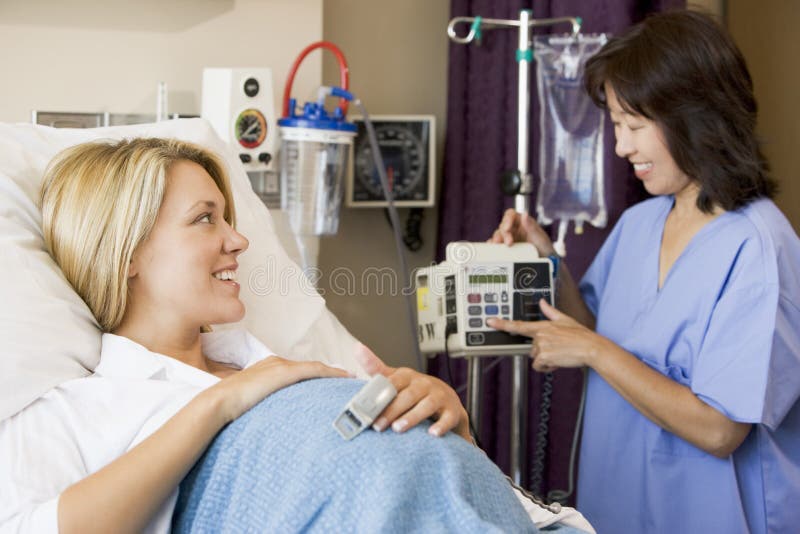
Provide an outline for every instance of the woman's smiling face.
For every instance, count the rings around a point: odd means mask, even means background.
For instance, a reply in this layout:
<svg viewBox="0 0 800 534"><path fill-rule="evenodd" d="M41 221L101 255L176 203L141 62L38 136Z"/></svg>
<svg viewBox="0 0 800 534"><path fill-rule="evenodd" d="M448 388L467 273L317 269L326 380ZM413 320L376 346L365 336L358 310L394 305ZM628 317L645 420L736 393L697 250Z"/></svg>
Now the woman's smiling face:
<svg viewBox="0 0 800 534"><path fill-rule="evenodd" d="M245 308L239 297L240 286L236 281L237 257L248 248L248 240L232 228L224 218L225 199L211 176L197 163L186 161L179 161L170 167L167 177L167 185L163 201L150 236L135 252L129 271L130 302L136 309L177 328L191 328L237 321L244 316Z"/></svg>
<svg viewBox="0 0 800 534"><path fill-rule="evenodd" d="M605 87L606 100L614 128L616 142L615 151L618 156L629 160L633 165L636 176L642 181L647 191L653 195L677 194L693 184L692 180L678 167L665 143L661 129L657 123L645 117L630 112L623 108L613 88L607 83Z"/></svg>

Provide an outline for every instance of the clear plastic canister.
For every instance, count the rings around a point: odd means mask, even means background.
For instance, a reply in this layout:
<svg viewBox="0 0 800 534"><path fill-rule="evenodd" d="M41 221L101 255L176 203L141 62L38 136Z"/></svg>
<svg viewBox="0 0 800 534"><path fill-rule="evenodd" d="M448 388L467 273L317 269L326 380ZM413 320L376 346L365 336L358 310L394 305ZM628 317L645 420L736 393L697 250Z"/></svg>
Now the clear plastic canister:
<svg viewBox="0 0 800 534"><path fill-rule="evenodd" d="M338 231L340 209L343 195L344 181L350 149L355 136L355 132L310 128L281 126L280 172L281 176L281 208L287 212L293 232L298 235L327 235L334 234Z"/></svg>

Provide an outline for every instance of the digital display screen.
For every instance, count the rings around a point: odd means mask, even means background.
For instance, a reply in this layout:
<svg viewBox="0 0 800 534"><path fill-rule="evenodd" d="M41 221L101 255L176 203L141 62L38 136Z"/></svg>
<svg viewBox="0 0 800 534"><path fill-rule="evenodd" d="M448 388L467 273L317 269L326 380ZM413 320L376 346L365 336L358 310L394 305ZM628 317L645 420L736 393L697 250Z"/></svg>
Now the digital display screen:
<svg viewBox="0 0 800 534"><path fill-rule="evenodd" d="M478 275L470 275L468 278L470 284L506 284L508 281L508 276L504 274L482 274Z"/></svg>

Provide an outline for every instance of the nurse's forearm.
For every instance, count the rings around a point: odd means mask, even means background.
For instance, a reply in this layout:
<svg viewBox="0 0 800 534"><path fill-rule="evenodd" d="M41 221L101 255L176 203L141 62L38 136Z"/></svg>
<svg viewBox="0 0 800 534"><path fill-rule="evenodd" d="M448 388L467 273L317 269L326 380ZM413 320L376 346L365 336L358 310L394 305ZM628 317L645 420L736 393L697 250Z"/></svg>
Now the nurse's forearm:
<svg viewBox="0 0 800 534"><path fill-rule="evenodd" d="M745 439L750 429L750 424L732 421L720 412L702 401L688 388L656 371L620 347L608 340L590 357L589 365L599 374L624 398L649 419L661 427L713 455L722 458L729 456Z"/></svg>
<svg viewBox="0 0 800 534"><path fill-rule="evenodd" d="M196 397L153 434L127 453L92 475L69 487L61 494L58 505L58 523L60 533L115 532L141 532L200 456L212 439L227 421L221 416L218 399L210 388Z"/></svg>
<svg viewBox="0 0 800 534"><path fill-rule="evenodd" d="M562 261L559 267L558 276L556 282L556 306L559 310L573 318L591 330L595 330L595 317L586 305L579 291L578 287L571 274L566 263Z"/></svg>

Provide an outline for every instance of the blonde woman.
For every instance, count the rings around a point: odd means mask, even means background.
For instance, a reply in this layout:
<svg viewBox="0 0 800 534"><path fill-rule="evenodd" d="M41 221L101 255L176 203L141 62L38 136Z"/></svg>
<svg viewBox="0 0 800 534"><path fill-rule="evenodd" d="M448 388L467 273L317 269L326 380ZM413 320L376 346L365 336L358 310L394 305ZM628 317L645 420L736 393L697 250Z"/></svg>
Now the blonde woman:
<svg viewBox="0 0 800 534"><path fill-rule="evenodd" d="M101 360L93 376L64 383L0 426L0 529L40 532L168 532L180 482L221 429L268 396L289 385L312 378L345 378L349 373L317 362L287 360L276 356L243 330L208 334L208 325L238 321L245 313L236 279L237 257L248 249L248 240L235 230L234 206L224 167L215 156L195 145L174 140L138 139L84 144L63 151L49 164L41 194L45 243L73 287L88 305L103 330ZM467 416L455 392L439 380L408 369L389 369L373 358L368 365L386 373L400 394L384 412L379 425L402 433L433 417L427 433L439 437L453 431L469 439ZM498 522L516 521L522 531L535 529L509 488L499 489L508 503L497 510ZM481 530L486 514L466 514L473 504L457 502L453 512ZM449 434L444 441L428 438L419 430L407 434L455 448L475 449ZM478 460L469 459L500 480L499 471L478 453ZM341 383L352 391L355 381L314 381L335 392ZM292 465L265 467L258 479ZM394 486L419 484L387 475ZM391 453L392 439L383 439L381 446ZM281 505L273 502L261 506L268 511Z"/></svg>

